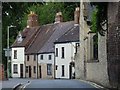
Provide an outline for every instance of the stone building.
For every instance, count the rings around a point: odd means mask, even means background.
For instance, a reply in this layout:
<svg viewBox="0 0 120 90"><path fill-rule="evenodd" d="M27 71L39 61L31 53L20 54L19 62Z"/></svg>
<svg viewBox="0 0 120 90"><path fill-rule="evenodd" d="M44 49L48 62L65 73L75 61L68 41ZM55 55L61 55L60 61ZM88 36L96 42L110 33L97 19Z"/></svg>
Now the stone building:
<svg viewBox="0 0 120 90"><path fill-rule="evenodd" d="M87 5L89 5L89 3L85 3L81 2L80 5L80 42L79 51L76 55L76 61L75 59L76 64L75 69L76 78L78 78L95 82L106 87L113 88L120 88L120 63L119 65L120 59L120 51L119 44L120 40L119 23L119 16L120 7L119 9L120 3L120 2L111 2L107 3L107 11L106 13L108 18L105 19L108 20L107 25L108 25L104 31L104 36L103 36L98 32L99 33L95 33L91 32L90 27L88 23L88 19L89 15L87 10L88 10ZM98 49L96 52L94 49L94 40L95 34L97 34L98 40ZM81 54L82 53L84 54Z"/></svg>
<svg viewBox="0 0 120 90"><path fill-rule="evenodd" d="M108 3L108 29L107 33L108 31L107 38L107 53L108 69L109 81L111 86L114 87L115 87L120 89L120 2L110 2L112 3Z"/></svg>

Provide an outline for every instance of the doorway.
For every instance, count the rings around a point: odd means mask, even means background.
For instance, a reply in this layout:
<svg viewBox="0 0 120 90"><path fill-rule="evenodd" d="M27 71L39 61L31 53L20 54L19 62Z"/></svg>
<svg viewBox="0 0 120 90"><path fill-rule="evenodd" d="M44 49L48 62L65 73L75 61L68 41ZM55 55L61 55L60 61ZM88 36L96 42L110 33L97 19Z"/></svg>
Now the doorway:
<svg viewBox="0 0 120 90"><path fill-rule="evenodd" d="M20 78L23 78L23 64L20 64Z"/></svg>
<svg viewBox="0 0 120 90"><path fill-rule="evenodd" d="M74 62L70 62L69 67L69 79L75 79L75 63Z"/></svg>
<svg viewBox="0 0 120 90"><path fill-rule="evenodd" d="M31 66L29 66L29 78L31 78Z"/></svg>
<svg viewBox="0 0 120 90"><path fill-rule="evenodd" d="M42 78L41 70L41 66L39 66L39 76L40 74L39 78Z"/></svg>

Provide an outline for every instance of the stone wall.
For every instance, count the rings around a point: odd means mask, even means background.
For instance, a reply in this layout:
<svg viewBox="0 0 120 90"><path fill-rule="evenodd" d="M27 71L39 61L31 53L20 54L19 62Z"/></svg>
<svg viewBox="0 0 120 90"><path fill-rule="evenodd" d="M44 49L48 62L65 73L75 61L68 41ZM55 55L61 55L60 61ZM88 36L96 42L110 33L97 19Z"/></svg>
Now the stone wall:
<svg viewBox="0 0 120 90"><path fill-rule="evenodd" d="M112 87L120 88L120 2L110 2L112 3L108 3L108 29L107 44L107 50L108 48L107 52L108 66L108 68L109 80Z"/></svg>
<svg viewBox="0 0 120 90"><path fill-rule="evenodd" d="M87 75L86 79L97 83L107 87L109 87L108 75L107 70L107 57L106 53L107 55L106 50L106 35L104 36L100 36L102 35L98 34L98 61L92 61L88 63L87 63L86 67L87 73L86 71Z"/></svg>

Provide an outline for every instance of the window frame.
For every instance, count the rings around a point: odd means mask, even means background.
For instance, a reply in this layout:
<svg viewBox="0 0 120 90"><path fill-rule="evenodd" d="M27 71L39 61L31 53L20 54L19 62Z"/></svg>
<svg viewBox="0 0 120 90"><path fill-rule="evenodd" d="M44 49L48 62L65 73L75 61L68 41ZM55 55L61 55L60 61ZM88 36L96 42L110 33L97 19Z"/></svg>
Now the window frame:
<svg viewBox="0 0 120 90"><path fill-rule="evenodd" d="M98 35L96 33L93 37L93 58L94 60L98 60ZM96 42L96 38L97 40L97 45L95 44Z"/></svg>
<svg viewBox="0 0 120 90"><path fill-rule="evenodd" d="M52 64L47 64L47 75L52 75Z"/></svg>
<svg viewBox="0 0 120 90"><path fill-rule="evenodd" d="M40 55L40 60L43 60L43 55Z"/></svg>
<svg viewBox="0 0 120 90"><path fill-rule="evenodd" d="M52 60L52 55L48 55L48 60Z"/></svg>
<svg viewBox="0 0 120 90"><path fill-rule="evenodd" d="M27 55L27 61L29 61L30 57L31 56Z"/></svg>
<svg viewBox="0 0 120 90"><path fill-rule="evenodd" d="M62 65L62 75L60 76L64 77L65 75L65 65Z"/></svg>
<svg viewBox="0 0 120 90"><path fill-rule="evenodd" d="M63 47L61 47L61 58L64 59L65 57L65 48Z"/></svg>
<svg viewBox="0 0 120 90"><path fill-rule="evenodd" d="M17 50L14 50L14 59L17 59Z"/></svg>
<svg viewBox="0 0 120 90"><path fill-rule="evenodd" d="M33 66L33 72L35 75L36 71L36 66Z"/></svg>
<svg viewBox="0 0 120 90"><path fill-rule="evenodd" d="M28 68L30 67L26 66L26 73L28 73Z"/></svg>
<svg viewBox="0 0 120 90"><path fill-rule="evenodd" d="M36 61L36 56L35 54L33 60Z"/></svg>
<svg viewBox="0 0 120 90"><path fill-rule="evenodd" d="M14 74L18 74L18 64L13 64L13 72Z"/></svg>
<svg viewBox="0 0 120 90"><path fill-rule="evenodd" d="M56 52L55 56L58 57L58 48L56 48Z"/></svg>

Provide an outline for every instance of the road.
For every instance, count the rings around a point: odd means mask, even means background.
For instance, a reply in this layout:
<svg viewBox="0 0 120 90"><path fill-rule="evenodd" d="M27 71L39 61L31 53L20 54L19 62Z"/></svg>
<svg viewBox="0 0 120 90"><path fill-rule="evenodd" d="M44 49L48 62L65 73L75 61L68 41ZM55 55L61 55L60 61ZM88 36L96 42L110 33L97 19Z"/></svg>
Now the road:
<svg viewBox="0 0 120 90"><path fill-rule="evenodd" d="M39 89L37 90L44 89L49 89L47 90L52 89L50 90L55 89L59 90L58 89L58 88L63 90L64 89L72 89L70 90L74 89L72 90L76 89L83 90L84 89L88 89L89 88L91 90L100 90L92 86L91 85L81 81L77 80L62 80L60 79L56 80L58 79L54 80L43 80L37 79L35 80L29 80L30 82L24 86L24 90L27 90L34 89L32 90L36 89L34 90Z"/></svg>

